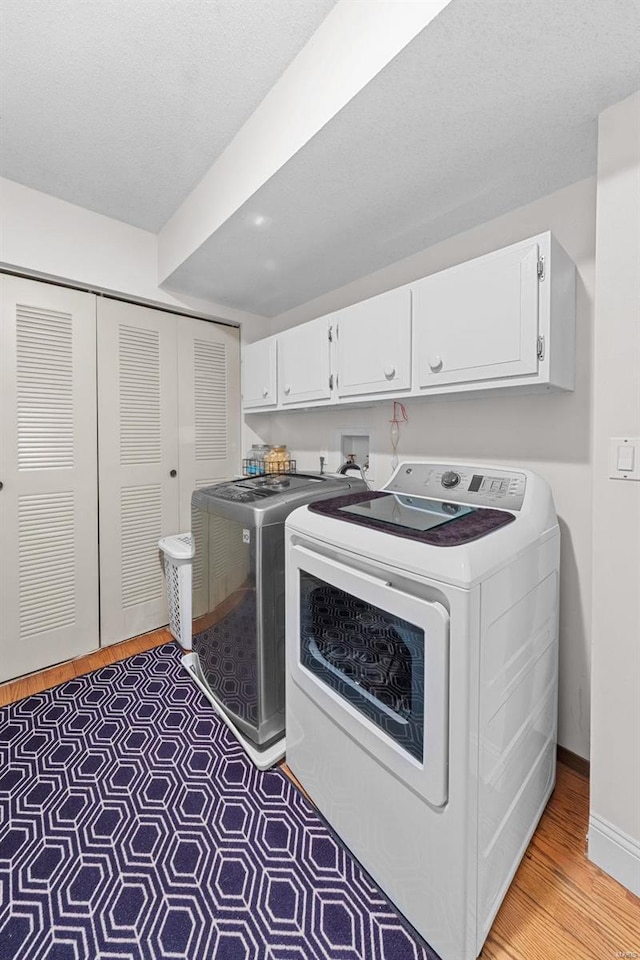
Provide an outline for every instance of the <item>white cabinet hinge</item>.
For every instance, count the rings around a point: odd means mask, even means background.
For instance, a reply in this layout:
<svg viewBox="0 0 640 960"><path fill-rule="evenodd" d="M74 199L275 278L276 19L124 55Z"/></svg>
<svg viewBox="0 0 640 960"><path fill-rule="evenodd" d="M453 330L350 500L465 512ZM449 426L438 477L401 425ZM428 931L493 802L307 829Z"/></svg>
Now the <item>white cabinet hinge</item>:
<svg viewBox="0 0 640 960"><path fill-rule="evenodd" d="M537 341L537 355L538 359L543 360L545 353L545 343L544 336L538 334Z"/></svg>
<svg viewBox="0 0 640 960"><path fill-rule="evenodd" d="M545 277L545 262L544 257L539 257L537 264L537 275L540 282L544 281Z"/></svg>

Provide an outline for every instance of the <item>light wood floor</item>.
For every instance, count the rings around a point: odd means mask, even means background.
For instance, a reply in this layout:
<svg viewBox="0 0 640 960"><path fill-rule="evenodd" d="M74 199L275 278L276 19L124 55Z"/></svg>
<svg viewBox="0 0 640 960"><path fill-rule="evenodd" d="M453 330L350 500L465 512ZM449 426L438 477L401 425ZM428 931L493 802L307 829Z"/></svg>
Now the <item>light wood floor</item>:
<svg viewBox="0 0 640 960"><path fill-rule="evenodd" d="M90 654L20 678L16 680L0 685L0 707L58 685L76 677L90 672L133 655L163 644L173 639L167 629L161 629L101 649Z"/></svg>
<svg viewBox="0 0 640 960"><path fill-rule="evenodd" d="M559 762L556 789L497 916L481 954L482 960L640 960L640 901L592 864L586 857L586 836L588 820L588 779L564 764ZM167 630L159 630L103 649L87 656L0 686L0 707L101 667L171 640ZM282 770L291 775L284 763Z"/></svg>

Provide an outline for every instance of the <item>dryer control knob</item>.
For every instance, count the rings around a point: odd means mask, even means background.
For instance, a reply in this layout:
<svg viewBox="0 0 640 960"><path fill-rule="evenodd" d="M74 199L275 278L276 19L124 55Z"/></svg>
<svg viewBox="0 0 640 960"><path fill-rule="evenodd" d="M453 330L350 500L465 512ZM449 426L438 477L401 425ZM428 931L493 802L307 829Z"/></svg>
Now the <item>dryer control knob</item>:
<svg viewBox="0 0 640 960"><path fill-rule="evenodd" d="M443 487L448 488L452 488L456 486L460 483L461 479L460 475L454 471L445 471L442 476L441 481Z"/></svg>

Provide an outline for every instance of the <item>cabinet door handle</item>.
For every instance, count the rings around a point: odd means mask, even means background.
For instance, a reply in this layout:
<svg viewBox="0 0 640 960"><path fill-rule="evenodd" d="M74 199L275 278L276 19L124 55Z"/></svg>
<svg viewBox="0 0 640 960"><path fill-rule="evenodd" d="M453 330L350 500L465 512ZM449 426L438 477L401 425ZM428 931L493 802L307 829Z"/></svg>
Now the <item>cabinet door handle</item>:
<svg viewBox="0 0 640 960"><path fill-rule="evenodd" d="M4 489L3 488L3 482L0 481L0 490Z"/></svg>
<svg viewBox="0 0 640 960"><path fill-rule="evenodd" d="M267 397L269 392L268 387L264 386L262 389L262 394L263 398L266 398Z"/></svg>
<svg viewBox="0 0 640 960"><path fill-rule="evenodd" d="M394 378L396 373L396 368L392 365L389 364L384 366L384 374L385 378L389 380Z"/></svg>
<svg viewBox="0 0 640 960"><path fill-rule="evenodd" d="M171 469L170 472L170 477L175 478L177 475L177 470L173 469Z"/></svg>
<svg viewBox="0 0 640 960"><path fill-rule="evenodd" d="M291 390L291 386L290 385L286 385L283 391L285 395L289 395Z"/></svg>
<svg viewBox="0 0 640 960"><path fill-rule="evenodd" d="M443 363L441 355L434 355L428 359L429 366L432 371L436 371L443 367Z"/></svg>

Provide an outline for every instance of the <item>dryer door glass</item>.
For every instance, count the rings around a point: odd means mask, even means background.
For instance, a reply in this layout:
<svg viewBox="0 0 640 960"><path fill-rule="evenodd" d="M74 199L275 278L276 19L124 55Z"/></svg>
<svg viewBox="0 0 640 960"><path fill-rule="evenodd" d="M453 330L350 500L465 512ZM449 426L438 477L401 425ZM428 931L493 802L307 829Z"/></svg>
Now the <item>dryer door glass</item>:
<svg viewBox="0 0 640 960"><path fill-rule="evenodd" d="M424 721L425 635L423 629L337 587L304 570L300 570L300 661L306 668L372 721L417 760L422 761L424 744Z"/></svg>

